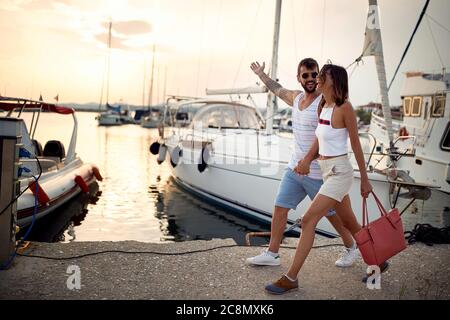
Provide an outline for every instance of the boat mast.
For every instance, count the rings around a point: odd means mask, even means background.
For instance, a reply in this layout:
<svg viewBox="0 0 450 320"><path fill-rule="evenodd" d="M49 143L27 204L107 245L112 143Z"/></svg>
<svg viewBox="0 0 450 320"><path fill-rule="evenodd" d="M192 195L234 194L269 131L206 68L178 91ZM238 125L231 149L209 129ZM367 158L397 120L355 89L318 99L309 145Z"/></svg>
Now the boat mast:
<svg viewBox="0 0 450 320"><path fill-rule="evenodd" d="M149 101L148 99L149 106L149 110L151 109L152 103L153 88L154 74L155 53L156 46L154 43L152 53L152 60L151 75L149 93Z"/></svg>
<svg viewBox="0 0 450 320"><path fill-rule="evenodd" d="M382 105L382 110L391 149L393 146L393 132L391 110L389 101L385 67L382 43L378 10L377 0L369 0L369 8L366 26L364 47L362 56L369 56L373 55L375 59L376 68L378 76Z"/></svg>
<svg viewBox="0 0 450 320"><path fill-rule="evenodd" d="M110 64L111 46L111 35L112 25L112 21L110 21L109 24L108 46L108 51L107 70L107 79L106 98L106 105L108 105L109 99L109 90L110 72Z"/></svg>
<svg viewBox="0 0 450 320"><path fill-rule="evenodd" d="M279 41L280 25L280 21L282 0L277 0L276 3L275 21L274 28L273 44L272 53L272 60L270 74L270 78L277 80L278 52ZM273 133L273 117L274 113L277 109L277 97L270 91L268 95L267 107L267 111L266 132L268 135Z"/></svg>

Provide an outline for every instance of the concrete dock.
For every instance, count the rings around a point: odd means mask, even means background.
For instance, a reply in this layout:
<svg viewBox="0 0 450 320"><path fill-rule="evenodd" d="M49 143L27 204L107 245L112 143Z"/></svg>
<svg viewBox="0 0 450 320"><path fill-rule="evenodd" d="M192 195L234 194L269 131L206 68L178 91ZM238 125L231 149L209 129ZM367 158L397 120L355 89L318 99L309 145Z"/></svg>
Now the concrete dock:
<svg viewBox="0 0 450 320"><path fill-rule="evenodd" d="M160 255L152 253L127 254L123 253L106 253L68 260L51 260L18 256L9 270L0 271L0 299L180 299L184 300L199 299L378 299L450 299L450 245L435 245L431 247L418 243L412 245L391 260L390 269L381 277L381 289L370 290L361 280L365 272L365 265L360 257L353 267L343 269L335 267L334 263L342 250L340 246L317 248L312 250L299 277L300 289L280 296L266 294L263 287L287 271L295 250L287 248L281 248L282 265L278 267L259 267L249 266L244 263L246 257L258 254L263 248L238 246L230 239L215 239L210 241L192 241L160 244L144 243L130 241L118 242L33 243L23 254L56 257L60 258L108 250L137 251L149 251L167 253L178 253L215 248L222 246L232 246L203 252L180 255ZM75 273L74 268L79 270L80 289L75 288L69 289L67 284ZM314 245L341 244L339 239L317 238ZM289 238L284 241L285 246L295 246L298 239Z"/></svg>

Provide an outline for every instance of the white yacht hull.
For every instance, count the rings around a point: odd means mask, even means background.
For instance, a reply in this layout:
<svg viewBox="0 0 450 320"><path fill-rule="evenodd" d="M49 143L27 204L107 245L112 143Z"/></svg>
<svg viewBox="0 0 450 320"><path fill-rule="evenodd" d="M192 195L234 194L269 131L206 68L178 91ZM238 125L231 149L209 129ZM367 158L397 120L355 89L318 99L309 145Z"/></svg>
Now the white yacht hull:
<svg viewBox="0 0 450 320"><path fill-rule="evenodd" d="M183 163L183 158L189 157L193 150L185 147L181 160L175 167L171 166L171 174L181 186L202 197L247 216L266 223L271 222L275 199L282 176L287 165L287 162L276 162L275 167L277 167L276 173L268 175L262 174L268 165L268 161L262 160L255 163L240 164L236 163L236 155L225 156L221 164L209 164L204 172L199 172L197 164ZM383 175L368 173L375 192L382 202L385 208L389 208L389 185ZM360 185L359 172L355 172L355 178L350 192L350 196L355 214L360 222L362 217L362 199L360 193ZM305 213L311 203L311 199L307 198L298 205L297 210L290 210L288 217L288 223L293 223ZM318 233L330 236L337 236L336 232L327 219L322 219L317 226ZM368 204L370 217L372 221L380 216L378 209L374 201L370 200ZM168 149L165 160L170 161L170 156L177 145L166 142ZM280 146L286 145L291 142L286 139L286 141L279 141ZM283 154L290 154L290 149L283 148Z"/></svg>

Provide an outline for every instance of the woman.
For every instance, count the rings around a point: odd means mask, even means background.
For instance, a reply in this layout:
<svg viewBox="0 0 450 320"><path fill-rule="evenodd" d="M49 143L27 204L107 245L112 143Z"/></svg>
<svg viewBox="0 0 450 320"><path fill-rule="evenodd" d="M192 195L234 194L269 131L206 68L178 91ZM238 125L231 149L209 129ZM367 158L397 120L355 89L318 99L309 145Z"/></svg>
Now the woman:
<svg viewBox="0 0 450 320"><path fill-rule="evenodd" d="M352 210L348 194L350 190L353 178L353 169L347 154L347 141L349 137L351 144L360 171L361 181L361 195L366 198L372 190L367 174L362 149L359 140L356 117L352 106L348 99L348 78L346 70L339 66L328 64L322 67L317 79L317 89L321 91L323 96L318 110L319 114L319 122L316 132L316 140L307 156L303 159L298 172L302 172L303 168L308 168L311 161L318 155L318 160L322 173L324 182L302 219L302 230L293 261L288 272L275 282L266 286L266 291L273 294L281 294L299 287L297 276L312 247L315 236L315 228L320 219L332 208L336 209L345 227L354 235L361 229ZM386 262L379 268L383 271L388 267Z"/></svg>

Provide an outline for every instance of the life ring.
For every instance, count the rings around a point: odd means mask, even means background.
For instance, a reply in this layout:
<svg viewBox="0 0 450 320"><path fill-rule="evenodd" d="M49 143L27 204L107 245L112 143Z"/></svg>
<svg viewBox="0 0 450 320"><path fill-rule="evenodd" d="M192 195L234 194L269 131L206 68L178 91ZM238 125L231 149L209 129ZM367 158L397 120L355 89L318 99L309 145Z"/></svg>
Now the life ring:
<svg viewBox="0 0 450 320"><path fill-rule="evenodd" d="M409 134L406 128L407 127L402 127L399 129L398 136L402 139L408 139L405 137L410 135Z"/></svg>
<svg viewBox="0 0 450 320"><path fill-rule="evenodd" d="M176 146L172 151L170 159L170 162L173 168L175 168L178 164L180 160L181 156L182 158L183 153L182 149L178 146Z"/></svg>
<svg viewBox="0 0 450 320"><path fill-rule="evenodd" d="M159 152L159 151L161 144L158 142L156 141L151 144L149 149L150 151L153 155L157 155Z"/></svg>

